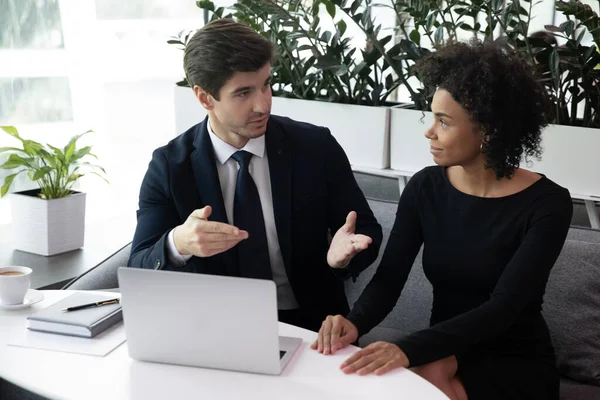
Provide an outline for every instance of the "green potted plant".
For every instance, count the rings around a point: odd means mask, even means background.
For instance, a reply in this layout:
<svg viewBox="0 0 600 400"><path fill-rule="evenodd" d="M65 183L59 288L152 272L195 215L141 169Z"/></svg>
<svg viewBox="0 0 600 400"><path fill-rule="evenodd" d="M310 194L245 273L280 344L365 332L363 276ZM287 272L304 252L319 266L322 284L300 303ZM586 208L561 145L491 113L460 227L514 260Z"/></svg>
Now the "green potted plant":
<svg viewBox="0 0 600 400"><path fill-rule="evenodd" d="M74 136L63 149L50 145L43 145L35 141L22 138L14 126L0 126L3 131L21 143L21 147L0 147L0 154L8 155L6 161L0 165L0 169L15 171L6 177L0 189L0 196L5 197L18 174L26 173L30 180L38 185L37 189L13 193L11 199L13 238L15 249L23 251L48 256L73 250L82 247L84 242L85 214L85 193L78 192L73 189L74 184L82 177L90 173L106 180L104 168L86 161L91 158L97 158L91 151L91 146L77 148L77 141L90 131Z"/></svg>

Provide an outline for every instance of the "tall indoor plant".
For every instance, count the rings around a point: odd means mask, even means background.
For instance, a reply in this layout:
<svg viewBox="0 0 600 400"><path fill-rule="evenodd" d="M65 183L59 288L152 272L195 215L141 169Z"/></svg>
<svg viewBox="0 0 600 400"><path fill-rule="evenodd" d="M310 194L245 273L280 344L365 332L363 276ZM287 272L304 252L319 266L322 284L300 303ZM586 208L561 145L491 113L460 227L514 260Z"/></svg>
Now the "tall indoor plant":
<svg viewBox="0 0 600 400"><path fill-rule="evenodd" d="M77 141L90 131L74 136L64 148L41 144L32 140L22 138L14 126L0 126L2 130L20 143L21 147L1 147L0 153L8 154L7 160L0 165L0 169L12 170L16 172L6 176L0 190L0 195L5 197L18 174L24 173L39 186L35 189L12 193L11 201L13 236L15 249L47 256L81 248L84 242L85 212L85 193L74 191L73 186L79 179L87 174L94 174L106 180L104 168L86 161L91 158L97 158L91 151L91 146L77 148Z"/></svg>

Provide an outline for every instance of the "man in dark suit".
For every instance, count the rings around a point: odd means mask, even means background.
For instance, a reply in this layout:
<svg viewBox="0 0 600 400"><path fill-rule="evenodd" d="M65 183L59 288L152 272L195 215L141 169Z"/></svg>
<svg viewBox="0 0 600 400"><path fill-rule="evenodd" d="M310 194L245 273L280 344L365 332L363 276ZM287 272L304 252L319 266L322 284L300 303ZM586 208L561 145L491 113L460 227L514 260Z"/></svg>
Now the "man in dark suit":
<svg viewBox="0 0 600 400"><path fill-rule="evenodd" d="M208 114L206 119L155 151L140 190L138 221L129 262L130 267L147 268L270 279L276 282L279 320L317 331L326 315L347 314L349 310L342 280L358 275L376 259L382 239L382 232L353 176L347 157L328 129L271 115L270 67L273 56L273 45L247 26L227 19L221 19L208 24L193 36L185 49L184 66L189 84Z"/></svg>

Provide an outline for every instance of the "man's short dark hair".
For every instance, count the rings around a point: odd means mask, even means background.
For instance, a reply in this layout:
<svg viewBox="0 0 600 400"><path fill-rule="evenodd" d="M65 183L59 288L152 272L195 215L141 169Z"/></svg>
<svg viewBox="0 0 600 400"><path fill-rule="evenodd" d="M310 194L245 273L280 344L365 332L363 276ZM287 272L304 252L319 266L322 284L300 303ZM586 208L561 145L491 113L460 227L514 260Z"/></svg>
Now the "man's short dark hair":
<svg viewBox="0 0 600 400"><path fill-rule="evenodd" d="M219 92L226 82L237 72L256 72L274 59L274 48L273 44L245 24L229 19L217 19L204 26L195 33L189 41L184 51L184 68L188 83L192 88L197 85L212 95L215 99L219 100Z"/></svg>

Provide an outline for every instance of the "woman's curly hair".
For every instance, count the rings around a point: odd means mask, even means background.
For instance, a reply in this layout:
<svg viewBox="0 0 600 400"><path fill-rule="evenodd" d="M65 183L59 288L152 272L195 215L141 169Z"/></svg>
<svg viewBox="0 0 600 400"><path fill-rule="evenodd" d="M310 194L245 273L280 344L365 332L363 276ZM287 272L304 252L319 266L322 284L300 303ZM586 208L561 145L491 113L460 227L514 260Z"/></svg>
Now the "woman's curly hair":
<svg viewBox="0 0 600 400"><path fill-rule="evenodd" d="M511 178L519 166L522 156L540 158L542 150L540 145L542 129L550 123L552 112L551 103L544 89L535 79L531 68L512 50L493 43L485 43L475 40L470 43L451 43L419 60L415 66L417 73L425 87L426 94L430 99L437 88L445 89L469 114L473 122L482 126L482 150L487 159L485 166L494 170L497 178Z"/></svg>

